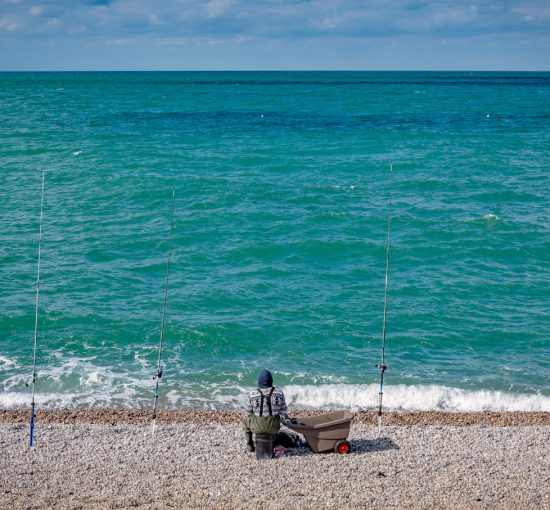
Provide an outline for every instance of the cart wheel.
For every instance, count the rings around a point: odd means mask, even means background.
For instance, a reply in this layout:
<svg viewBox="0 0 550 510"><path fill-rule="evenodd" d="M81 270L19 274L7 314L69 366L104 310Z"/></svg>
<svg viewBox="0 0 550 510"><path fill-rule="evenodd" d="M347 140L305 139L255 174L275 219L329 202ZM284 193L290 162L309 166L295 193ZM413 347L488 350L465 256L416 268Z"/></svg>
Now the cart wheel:
<svg viewBox="0 0 550 510"><path fill-rule="evenodd" d="M349 454L350 452L350 445L348 441L344 440L340 440L338 441L337 441L334 447L334 449L335 453L344 454Z"/></svg>

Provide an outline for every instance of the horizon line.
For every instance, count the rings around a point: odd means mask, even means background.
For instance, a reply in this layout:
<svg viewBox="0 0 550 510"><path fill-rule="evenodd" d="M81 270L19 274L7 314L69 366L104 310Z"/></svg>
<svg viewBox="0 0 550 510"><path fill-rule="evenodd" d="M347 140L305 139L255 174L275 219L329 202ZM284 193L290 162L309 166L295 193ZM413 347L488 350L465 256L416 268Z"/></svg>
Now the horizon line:
<svg viewBox="0 0 550 510"><path fill-rule="evenodd" d="M550 73L550 69L546 70L512 69L493 69L489 70L477 69L392 69L288 69L104 69L99 68L95 69L0 69L0 73L65 72L80 72L84 73L89 72L158 72L258 72L262 73L283 72L291 72L312 73L323 72L344 73L351 72L378 73L385 72L390 73L394 72L407 73L427 72L442 73L447 73L451 72L458 73Z"/></svg>

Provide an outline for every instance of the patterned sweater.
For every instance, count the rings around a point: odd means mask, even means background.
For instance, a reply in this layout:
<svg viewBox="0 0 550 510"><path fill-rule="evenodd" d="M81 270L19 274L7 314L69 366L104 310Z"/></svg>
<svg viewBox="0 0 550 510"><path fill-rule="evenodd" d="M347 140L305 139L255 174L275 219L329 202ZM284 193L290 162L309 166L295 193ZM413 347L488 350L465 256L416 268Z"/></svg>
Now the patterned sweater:
<svg viewBox="0 0 550 510"><path fill-rule="evenodd" d="M258 416L269 416L269 408L268 401L271 388L262 388L261 390L258 388L249 393L248 401L246 407L248 415L254 414ZM275 387L271 396L272 415L277 415L277 414L286 419L287 417L287 407L284 395L281 389ZM263 408L263 413L260 415L261 407L261 396L260 391L264 395Z"/></svg>

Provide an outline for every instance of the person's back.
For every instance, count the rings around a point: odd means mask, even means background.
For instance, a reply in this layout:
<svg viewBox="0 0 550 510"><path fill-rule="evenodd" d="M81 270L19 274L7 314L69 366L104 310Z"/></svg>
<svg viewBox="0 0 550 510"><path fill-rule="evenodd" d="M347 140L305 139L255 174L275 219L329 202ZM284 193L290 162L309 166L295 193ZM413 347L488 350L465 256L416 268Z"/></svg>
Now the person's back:
<svg viewBox="0 0 550 510"><path fill-rule="evenodd" d="M248 451L254 451L254 445L251 433L275 435L279 431L282 417L284 420L288 419L287 410L284 394L282 390L273 386L273 379L271 374L268 370L263 369L258 379L258 388L249 393L246 409L248 414L244 421L245 434Z"/></svg>
<svg viewBox="0 0 550 510"><path fill-rule="evenodd" d="M248 415L264 416L279 415L286 418L287 412L287 408L284 395L281 389L275 387L261 388L259 387L249 393L247 408Z"/></svg>

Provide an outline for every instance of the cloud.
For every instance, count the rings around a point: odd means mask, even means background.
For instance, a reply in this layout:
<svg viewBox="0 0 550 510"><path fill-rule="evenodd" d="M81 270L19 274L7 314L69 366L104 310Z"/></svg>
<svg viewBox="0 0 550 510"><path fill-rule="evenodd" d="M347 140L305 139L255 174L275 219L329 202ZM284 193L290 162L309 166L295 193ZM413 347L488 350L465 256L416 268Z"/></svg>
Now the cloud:
<svg viewBox="0 0 550 510"><path fill-rule="evenodd" d="M108 40L105 42L106 46L116 46L127 45L129 42L129 40L125 39L114 39L112 40Z"/></svg>
<svg viewBox="0 0 550 510"><path fill-rule="evenodd" d="M257 51L262 48L272 49L312 47L328 49L352 48L370 43L372 48L402 48L413 43L426 48L444 44L462 46L482 41L497 47L509 45L513 41L538 51L543 47L550 51L550 5L547 0L494 0L490 2L444 0L104 0L0 0L0 45L12 48L51 45L82 47L136 48L136 52L146 46L180 49L193 44L210 43L222 46L224 42Z"/></svg>
<svg viewBox="0 0 550 510"><path fill-rule="evenodd" d="M16 31L19 27L18 23L12 18L6 17L0 17L0 31L3 31L12 32Z"/></svg>
<svg viewBox="0 0 550 510"><path fill-rule="evenodd" d="M36 16L40 14L44 11L44 8L40 6L32 6L29 11L30 15L32 16Z"/></svg>
<svg viewBox="0 0 550 510"><path fill-rule="evenodd" d="M546 0L513 2L500 0L492 3L457 2L453 0L426 1L396 0L366 2L358 0L302 0L288 1L266 0L210 0L206 2L197 0L46 0L39 5L22 0L16 3L3 0L3 19L10 19L28 35L39 34L44 30L39 18L57 18L63 21L57 28L59 36L71 26L84 24L87 33L112 38L148 34L158 37L219 36L225 34L244 37L301 38L324 36L353 37L372 37L402 34L444 34L448 36L458 36L462 33L469 34L504 33L512 31L528 32L548 30L550 22L550 8Z"/></svg>
<svg viewBox="0 0 550 510"><path fill-rule="evenodd" d="M209 18L215 18L220 16L228 11L234 2L231 0L211 0L206 3L205 10Z"/></svg>

